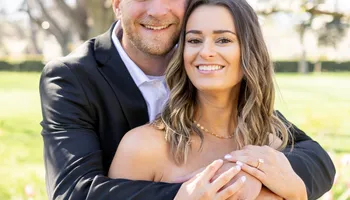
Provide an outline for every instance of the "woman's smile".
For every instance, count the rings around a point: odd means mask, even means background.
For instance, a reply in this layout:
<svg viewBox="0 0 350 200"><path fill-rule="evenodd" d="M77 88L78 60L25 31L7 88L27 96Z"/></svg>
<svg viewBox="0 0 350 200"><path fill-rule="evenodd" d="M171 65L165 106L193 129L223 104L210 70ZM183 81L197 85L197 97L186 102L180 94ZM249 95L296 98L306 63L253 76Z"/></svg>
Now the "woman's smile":
<svg viewBox="0 0 350 200"><path fill-rule="evenodd" d="M197 65L196 67L200 73L206 74L210 74L219 72L223 71L223 70L225 66L216 64L199 64L201 65Z"/></svg>

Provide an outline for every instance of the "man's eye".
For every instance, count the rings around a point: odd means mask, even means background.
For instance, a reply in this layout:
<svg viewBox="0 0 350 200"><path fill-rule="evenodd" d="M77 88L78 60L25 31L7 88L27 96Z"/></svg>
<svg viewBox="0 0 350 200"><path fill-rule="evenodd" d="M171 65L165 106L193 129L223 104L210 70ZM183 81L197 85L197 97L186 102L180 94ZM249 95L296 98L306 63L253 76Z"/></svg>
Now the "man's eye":
<svg viewBox="0 0 350 200"><path fill-rule="evenodd" d="M190 39L186 41L189 43L194 44L196 44L201 42L201 41L197 39Z"/></svg>

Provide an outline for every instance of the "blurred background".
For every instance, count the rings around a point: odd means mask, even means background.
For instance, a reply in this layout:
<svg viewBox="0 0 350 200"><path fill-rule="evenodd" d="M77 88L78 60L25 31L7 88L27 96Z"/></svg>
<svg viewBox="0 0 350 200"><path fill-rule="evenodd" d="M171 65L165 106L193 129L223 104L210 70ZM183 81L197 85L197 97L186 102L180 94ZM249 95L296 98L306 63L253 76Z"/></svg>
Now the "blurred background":
<svg viewBox="0 0 350 200"><path fill-rule="evenodd" d="M350 199L350 116L350 0L248 0L258 14L265 38L275 65L278 93L275 106L291 121L321 144L330 154L337 168L336 180L332 190L320 199L327 200L333 199L342 200ZM44 179L45 173L42 151L43 146L40 131L41 112L38 85L41 70L49 60L68 54L84 41L106 31L114 20L111 4L111 0L0 0L0 178L0 199L47 199Z"/></svg>

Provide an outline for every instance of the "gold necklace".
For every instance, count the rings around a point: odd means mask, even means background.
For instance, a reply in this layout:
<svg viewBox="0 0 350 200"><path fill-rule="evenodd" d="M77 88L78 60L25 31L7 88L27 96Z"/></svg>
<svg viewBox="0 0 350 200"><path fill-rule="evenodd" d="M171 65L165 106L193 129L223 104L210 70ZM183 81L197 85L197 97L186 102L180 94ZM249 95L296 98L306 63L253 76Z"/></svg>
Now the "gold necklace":
<svg viewBox="0 0 350 200"><path fill-rule="evenodd" d="M205 131L205 132L210 134L221 139L230 139L235 135L233 134L228 136L224 136L218 135L209 131L209 130L205 128L199 123L195 120L193 121L198 128L203 131Z"/></svg>

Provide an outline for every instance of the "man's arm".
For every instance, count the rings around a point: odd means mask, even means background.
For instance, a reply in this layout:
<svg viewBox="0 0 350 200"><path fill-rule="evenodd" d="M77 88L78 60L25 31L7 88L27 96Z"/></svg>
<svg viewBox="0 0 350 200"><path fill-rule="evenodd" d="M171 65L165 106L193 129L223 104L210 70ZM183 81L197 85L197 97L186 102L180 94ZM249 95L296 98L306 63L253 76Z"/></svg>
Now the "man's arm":
<svg viewBox="0 0 350 200"><path fill-rule="evenodd" d="M306 186L308 195L308 199L317 199L325 193L332 188L335 175L335 168L333 163L330 157L324 149L315 141L314 141L309 137L301 130L294 125L289 122L281 113L277 111L278 116L287 124L291 125L290 129L294 138L295 144L293 148L290 144L283 152L289 161L293 169L299 176L304 182Z"/></svg>
<svg viewBox="0 0 350 200"><path fill-rule="evenodd" d="M44 142L44 156L46 171L46 182L49 199L154 199L173 199L181 185L179 184L169 184L144 181L132 181L124 179L110 179L106 177L107 173L103 170L102 161L102 153L98 136L95 130L95 117L91 106L78 80L72 72L69 67L62 63L57 62L51 62L44 68L40 82L40 92L42 108L43 120L41 124L43 128L42 134Z"/></svg>

